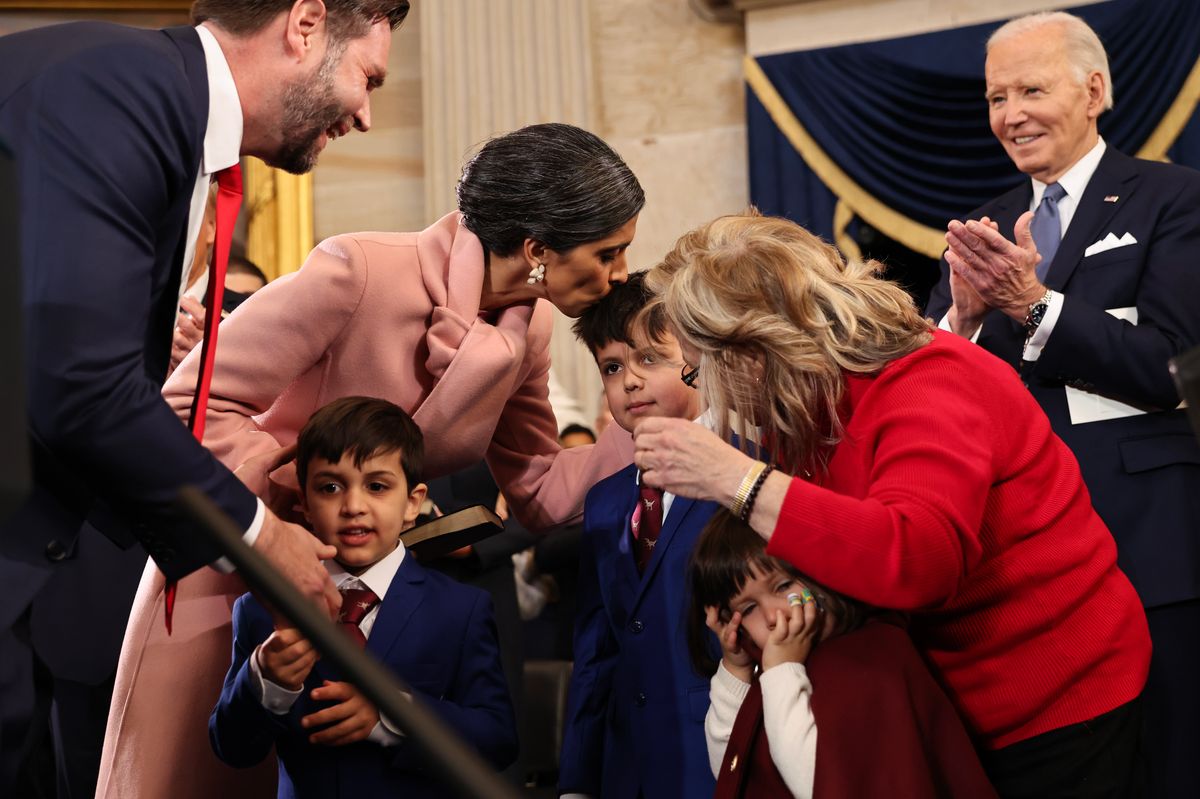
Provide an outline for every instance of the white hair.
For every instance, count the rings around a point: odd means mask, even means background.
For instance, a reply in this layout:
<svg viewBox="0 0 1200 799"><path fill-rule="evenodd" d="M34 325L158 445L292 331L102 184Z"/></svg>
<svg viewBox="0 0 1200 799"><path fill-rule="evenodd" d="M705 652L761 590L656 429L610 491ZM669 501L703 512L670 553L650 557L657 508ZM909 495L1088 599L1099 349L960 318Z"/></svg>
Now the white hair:
<svg viewBox="0 0 1200 799"><path fill-rule="evenodd" d="M1103 78L1105 92L1103 110L1110 110L1113 106L1113 90L1107 55L1103 45L1094 30L1079 17L1065 12L1055 11L1035 13L1013 19L996 30L989 38L987 44L988 52L996 44L1045 26L1052 25L1061 26L1066 57L1080 84L1085 86L1089 73L1099 72Z"/></svg>

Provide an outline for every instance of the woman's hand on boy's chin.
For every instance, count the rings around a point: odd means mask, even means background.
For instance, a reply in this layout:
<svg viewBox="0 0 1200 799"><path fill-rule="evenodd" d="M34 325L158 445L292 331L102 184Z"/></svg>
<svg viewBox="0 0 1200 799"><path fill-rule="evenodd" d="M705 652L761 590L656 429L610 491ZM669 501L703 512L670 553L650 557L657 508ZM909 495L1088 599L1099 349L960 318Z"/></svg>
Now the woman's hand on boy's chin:
<svg viewBox="0 0 1200 799"><path fill-rule="evenodd" d="M811 651L821 625L821 615L815 602L810 600L801 604L791 606L788 611L776 610L775 626L770 630L762 658L762 665L764 671L782 663L804 663Z"/></svg>
<svg viewBox="0 0 1200 799"><path fill-rule="evenodd" d="M680 496L714 501L727 507L731 506L744 476L755 461L700 424L678 418L650 417L638 422L633 434L635 446L634 462L642 472L642 479L648 484Z"/></svg>
<svg viewBox="0 0 1200 799"><path fill-rule="evenodd" d="M727 671L743 682L750 682L753 674L754 660L742 645L739 636L739 630L742 619L740 612L735 612L728 622L722 622L717 607L709 605L706 609L706 624L718 638L723 652L722 661Z"/></svg>

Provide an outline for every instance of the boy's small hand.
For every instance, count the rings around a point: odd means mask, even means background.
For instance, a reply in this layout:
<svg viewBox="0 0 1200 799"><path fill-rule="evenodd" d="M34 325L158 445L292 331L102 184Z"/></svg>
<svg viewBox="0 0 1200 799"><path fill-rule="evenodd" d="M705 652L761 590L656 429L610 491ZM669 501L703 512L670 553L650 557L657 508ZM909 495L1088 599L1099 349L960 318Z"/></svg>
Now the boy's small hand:
<svg viewBox="0 0 1200 799"><path fill-rule="evenodd" d="M776 665L789 662L803 663L810 653L819 628L820 613L815 602L810 601L791 606L788 611L776 610L774 628L770 631L763 653L763 670L765 671Z"/></svg>
<svg viewBox="0 0 1200 799"><path fill-rule="evenodd" d="M276 629L257 650L258 664L263 676L275 684L294 691L302 688L318 657L317 652L310 642L295 628Z"/></svg>
<svg viewBox="0 0 1200 799"><path fill-rule="evenodd" d="M333 682L328 680L311 692L311 698L316 701L333 702L337 704L306 716L300 722L305 729L327 725L331 725L309 736L310 744L341 746L365 740L380 721L379 712L348 682Z"/></svg>
<svg viewBox="0 0 1200 799"><path fill-rule="evenodd" d="M738 632L743 618L740 612L734 612L729 622L721 622L717 606L708 606L706 610L706 624L717 636L723 650L723 661L727 670L744 682L750 682L753 672L753 659L741 645Z"/></svg>

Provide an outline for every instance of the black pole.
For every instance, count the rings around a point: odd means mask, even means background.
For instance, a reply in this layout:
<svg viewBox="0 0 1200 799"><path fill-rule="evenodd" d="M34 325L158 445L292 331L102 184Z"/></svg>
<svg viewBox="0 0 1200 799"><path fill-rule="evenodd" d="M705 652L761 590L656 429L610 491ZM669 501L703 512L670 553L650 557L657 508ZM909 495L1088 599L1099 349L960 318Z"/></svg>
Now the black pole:
<svg viewBox="0 0 1200 799"><path fill-rule="evenodd" d="M236 567L248 586L294 624L325 658L335 664L389 720L397 725L407 738L407 745L417 746L429 759L430 771L462 797L473 799L519 799L519 794L484 762L479 755L459 740L440 719L419 704L402 697L403 687L395 676L364 651L356 647L311 600L304 597L257 552L243 542L241 529L203 493L190 485L180 490L179 503Z"/></svg>

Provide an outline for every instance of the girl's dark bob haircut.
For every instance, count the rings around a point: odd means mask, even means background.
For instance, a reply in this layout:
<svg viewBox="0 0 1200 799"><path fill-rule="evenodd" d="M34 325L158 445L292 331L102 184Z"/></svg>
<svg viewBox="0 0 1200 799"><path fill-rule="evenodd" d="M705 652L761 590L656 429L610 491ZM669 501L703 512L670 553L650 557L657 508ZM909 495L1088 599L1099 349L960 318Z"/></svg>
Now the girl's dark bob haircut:
<svg viewBox="0 0 1200 799"><path fill-rule="evenodd" d="M860 627L868 614L867 606L835 593L806 576L789 563L767 554L765 541L747 524L722 508L710 520L698 538L689 561L690 610L687 621L688 647L692 665L699 674L712 676L719 664L719 648L715 657L711 633L705 624L706 608L717 607L721 621L728 621L732 615L730 602L753 577L779 570L802 582L813 592L820 607L835 618L831 635L840 635Z"/></svg>

